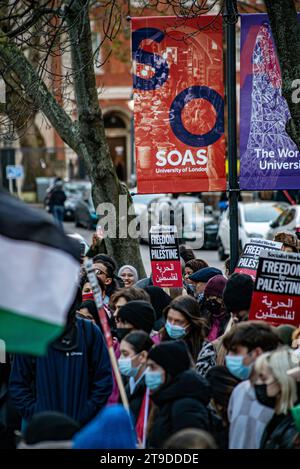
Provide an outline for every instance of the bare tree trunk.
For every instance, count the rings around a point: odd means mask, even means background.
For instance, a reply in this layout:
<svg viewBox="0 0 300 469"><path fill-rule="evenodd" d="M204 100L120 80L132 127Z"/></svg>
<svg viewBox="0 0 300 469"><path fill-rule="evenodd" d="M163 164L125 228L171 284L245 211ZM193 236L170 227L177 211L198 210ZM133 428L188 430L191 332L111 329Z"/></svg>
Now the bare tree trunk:
<svg viewBox="0 0 300 469"><path fill-rule="evenodd" d="M271 28L276 47L282 75L282 93L286 100L291 114L291 118L286 125L286 130L288 134L300 150L300 105L295 98L295 89L299 87L300 81L294 83L294 80L300 80L300 25L298 21L296 8L293 0L265 0L268 15L270 20Z"/></svg>
<svg viewBox="0 0 300 469"><path fill-rule="evenodd" d="M15 73L23 87L26 97L31 99L35 107L44 114L63 140L84 160L86 168L93 185L93 194L95 205L105 202L111 202L116 208L118 213L119 194L126 194L129 206L132 201L128 193L118 180L111 160L105 136L103 119L98 100L93 66L91 36L88 11L89 1L76 0L71 2L72 8L68 10L72 51L72 57L75 75L75 92L78 109L78 120L74 122L56 100L36 71L16 44L8 38L4 31L0 29L0 58L7 66L11 72ZM145 273L140 253L138 240L128 237L121 239L117 232L117 238L107 238L105 242L107 253L113 256L119 266L130 263L134 264L140 275L144 277ZM86 10L81 11L84 5Z"/></svg>

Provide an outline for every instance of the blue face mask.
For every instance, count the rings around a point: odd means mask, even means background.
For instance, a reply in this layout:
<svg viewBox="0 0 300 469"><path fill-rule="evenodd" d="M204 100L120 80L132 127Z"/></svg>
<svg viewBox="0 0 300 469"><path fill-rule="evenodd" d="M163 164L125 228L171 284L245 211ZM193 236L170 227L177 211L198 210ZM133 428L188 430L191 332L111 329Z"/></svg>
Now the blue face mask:
<svg viewBox="0 0 300 469"><path fill-rule="evenodd" d="M176 340L182 338L186 335L186 328L182 327L183 326L178 326L170 324L169 321L167 321L165 326L167 333L171 339L172 339Z"/></svg>
<svg viewBox="0 0 300 469"><path fill-rule="evenodd" d="M253 363L249 365L248 366L243 364L243 361L245 357L243 355L235 356L230 355L226 355L225 360L226 366L230 373L237 378L241 380L245 380L249 379L251 373L253 368Z"/></svg>
<svg viewBox="0 0 300 469"><path fill-rule="evenodd" d="M148 388L152 391L154 391L158 389L163 383L163 380L162 373L158 371L151 371L147 370L145 374L145 381L147 388Z"/></svg>
<svg viewBox="0 0 300 469"><path fill-rule="evenodd" d="M138 367L137 368L132 366L132 359L130 358L119 358L118 361L119 368L122 375L129 377L135 377L137 374L140 368L140 366Z"/></svg>

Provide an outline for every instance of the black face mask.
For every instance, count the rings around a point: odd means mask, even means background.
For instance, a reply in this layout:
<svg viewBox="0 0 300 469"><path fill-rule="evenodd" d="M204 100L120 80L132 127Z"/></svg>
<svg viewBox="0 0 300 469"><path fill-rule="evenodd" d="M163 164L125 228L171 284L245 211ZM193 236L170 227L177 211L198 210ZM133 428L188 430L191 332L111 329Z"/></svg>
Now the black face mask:
<svg viewBox="0 0 300 469"><path fill-rule="evenodd" d="M215 316L223 315L225 312L225 310L223 308L222 304L221 304L214 299L209 299L205 301L205 306L212 315Z"/></svg>
<svg viewBox="0 0 300 469"><path fill-rule="evenodd" d="M125 328L118 328L115 330L116 336L119 342L121 342L132 330L133 329Z"/></svg>
<svg viewBox="0 0 300 469"><path fill-rule="evenodd" d="M259 403L267 407L274 409L276 405L276 396L270 397L267 394L267 385L265 384L260 384L254 386L256 397Z"/></svg>

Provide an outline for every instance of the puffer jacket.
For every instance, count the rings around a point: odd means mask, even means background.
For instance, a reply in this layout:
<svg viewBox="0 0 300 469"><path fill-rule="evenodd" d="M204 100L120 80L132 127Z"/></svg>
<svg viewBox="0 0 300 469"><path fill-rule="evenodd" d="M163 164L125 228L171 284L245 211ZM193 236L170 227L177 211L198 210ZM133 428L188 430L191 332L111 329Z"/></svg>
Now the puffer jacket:
<svg viewBox="0 0 300 469"><path fill-rule="evenodd" d="M180 430L187 428L197 428L209 431L210 427L210 413L207 407L211 397L210 386L207 380L199 375L195 370L187 370L177 376L171 383L164 386L152 394L151 398L153 402L157 407L151 431L148 437L148 447L153 448L161 448L166 439Z"/></svg>

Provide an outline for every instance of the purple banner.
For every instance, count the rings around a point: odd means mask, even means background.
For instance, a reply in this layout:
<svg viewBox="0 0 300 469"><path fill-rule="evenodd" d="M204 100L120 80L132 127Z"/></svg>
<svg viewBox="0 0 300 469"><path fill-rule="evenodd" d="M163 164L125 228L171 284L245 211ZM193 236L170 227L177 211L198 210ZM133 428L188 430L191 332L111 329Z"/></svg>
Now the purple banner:
<svg viewBox="0 0 300 469"><path fill-rule="evenodd" d="M288 106L281 92L282 81L281 74L267 14L249 14L241 16L241 47L240 72L240 189L248 190L300 189L300 155L296 145L290 138L284 129L290 116Z"/></svg>

